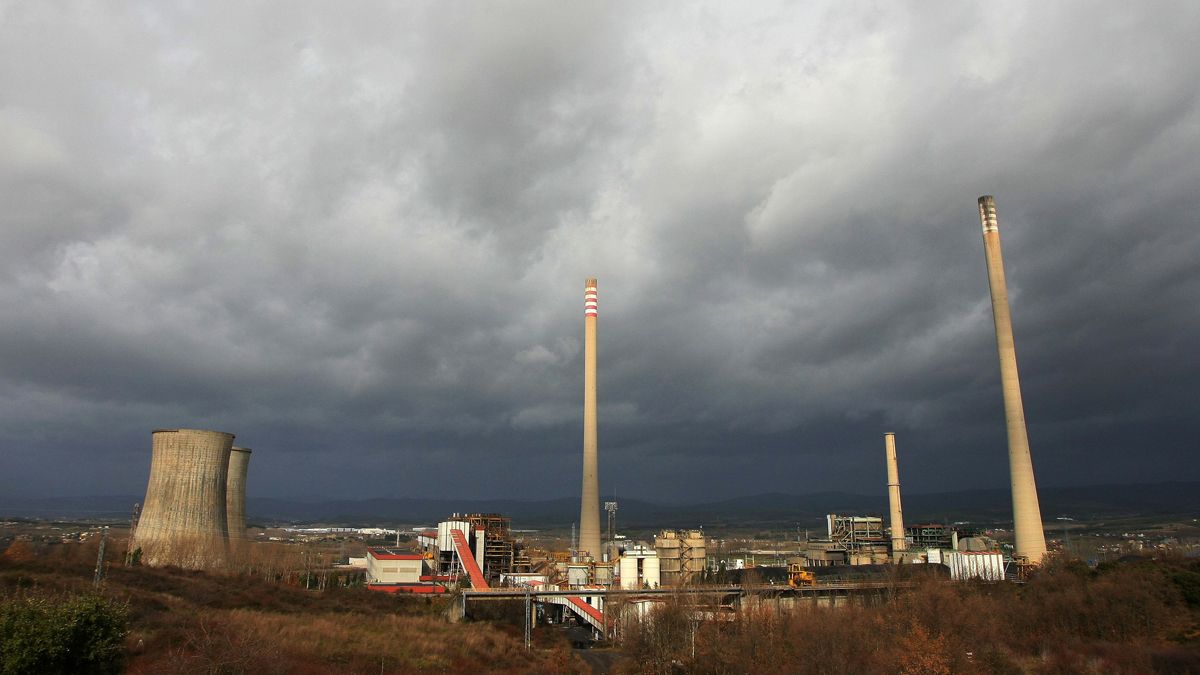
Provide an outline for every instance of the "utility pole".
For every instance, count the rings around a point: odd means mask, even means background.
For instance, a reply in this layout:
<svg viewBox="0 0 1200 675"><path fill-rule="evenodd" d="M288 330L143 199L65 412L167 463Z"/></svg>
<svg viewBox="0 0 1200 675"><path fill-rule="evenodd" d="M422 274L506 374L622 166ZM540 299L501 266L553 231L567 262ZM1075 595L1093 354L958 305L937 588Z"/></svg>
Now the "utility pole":
<svg viewBox="0 0 1200 675"><path fill-rule="evenodd" d="M104 565L105 553L108 531L108 526L103 526L101 533L101 538L99 546L97 560L94 577L93 585L98 587L102 582L104 574Z"/></svg>
<svg viewBox="0 0 1200 675"><path fill-rule="evenodd" d="M525 611L524 636L525 650L528 652L531 648L531 617L532 605L530 589L526 586L525 599Z"/></svg>
<svg viewBox="0 0 1200 675"><path fill-rule="evenodd" d="M127 541L127 546L125 562L126 566L132 566L134 559L134 549L133 545L134 537L140 517L141 503L135 503L131 517L129 535Z"/></svg>

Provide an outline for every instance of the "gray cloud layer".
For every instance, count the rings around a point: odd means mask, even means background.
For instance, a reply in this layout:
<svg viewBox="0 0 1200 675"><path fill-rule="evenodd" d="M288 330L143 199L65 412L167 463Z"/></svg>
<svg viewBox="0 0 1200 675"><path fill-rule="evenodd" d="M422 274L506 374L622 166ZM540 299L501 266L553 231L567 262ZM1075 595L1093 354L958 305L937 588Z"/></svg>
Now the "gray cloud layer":
<svg viewBox="0 0 1200 675"><path fill-rule="evenodd" d="M567 495L577 488L580 455L582 279L600 277L602 492L682 500L774 490L879 489L883 481L881 432L897 431L905 485L914 490L1006 485L1002 415L975 197L991 192L998 200L1035 463L1043 485L1198 478L1197 368L1200 147L1198 9L1189 3L1010 5L927 3L869 5L545 3L381 6L0 4L0 490L14 494L136 493L145 488L151 427L194 426L232 431L255 452L250 489L261 495Z"/></svg>

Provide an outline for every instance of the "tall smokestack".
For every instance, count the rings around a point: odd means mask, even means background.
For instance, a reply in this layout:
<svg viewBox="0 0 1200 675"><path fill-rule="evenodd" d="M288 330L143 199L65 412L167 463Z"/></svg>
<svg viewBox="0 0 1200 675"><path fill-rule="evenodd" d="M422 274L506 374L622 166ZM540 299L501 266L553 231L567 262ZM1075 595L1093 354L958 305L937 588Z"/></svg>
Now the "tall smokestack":
<svg viewBox="0 0 1200 675"><path fill-rule="evenodd" d="M907 548L905 529L903 522L898 471L898 467L894 432L884 433L886 457L888 486L888 492L893 559L899 563L902 554Z"/></svg>
<svg viewBox="0 0 1200 675"><path fill-rule="evenodd" d="M579 551L599 560L601 554L600 537L597 442L597 399L596 366L597 361L596 340L598 305L597 278L588 278L585 285L585 353L583 465L579 541Z"/></svg>
<svg viewBox="0 0 1200 675"><path fill-rule="evenodd" d="M152 457L149 481L143 509L131 546L142 549L142 561L148 565L174 565L185 568L202 569L223 566L227 559L228 537L227 512L227 483L233 434L193 429L158 429L152 433Z"/></svg>
<svg viewBox="0 0 1200 675"><path fill-rule="evenodd" d="M233 446L230 452L227 485L227 504L226 508L229 537L232 544L236 545L244 541L246 528L245 517L245 493L248 465L252 451L247 448Z"/></svg>
<svg viewBox="0 0 1200 675"><path fill-rule="evenodd" d="M1019 378L994 197L983 196L978 199L998 351L1007 432L1014 520L1015 557L1024 558L1031 564L1040 564L1046 552L1046 546L1027 434Z"/></svg>

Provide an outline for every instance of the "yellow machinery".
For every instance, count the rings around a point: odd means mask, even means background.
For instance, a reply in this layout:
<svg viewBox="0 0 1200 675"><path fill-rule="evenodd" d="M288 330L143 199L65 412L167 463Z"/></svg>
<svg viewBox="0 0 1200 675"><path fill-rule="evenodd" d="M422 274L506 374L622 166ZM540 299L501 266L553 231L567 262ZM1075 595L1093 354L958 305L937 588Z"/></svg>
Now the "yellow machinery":
<svg viewBox="0 0 1200 675"><path fill-rule="evenodd" d="M816 585L815 575L812 571L804 569L800 563L789 563L788 568L788 582L789 586L796 588L804 586L811 587Z"/></svg>

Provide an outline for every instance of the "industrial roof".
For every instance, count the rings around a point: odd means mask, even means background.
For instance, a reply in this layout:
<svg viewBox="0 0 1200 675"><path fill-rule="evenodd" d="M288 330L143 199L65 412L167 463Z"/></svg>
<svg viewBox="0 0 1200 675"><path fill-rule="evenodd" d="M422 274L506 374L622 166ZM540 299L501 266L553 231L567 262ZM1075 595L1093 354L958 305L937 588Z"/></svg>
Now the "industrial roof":
<svg viewBox="0 0 1200 675"><path fill-rule="evenodd" d="M152 430L152 434L163 433L193 432L212 433L226 435L234 439L235 434L228 432L210 430L189 428L156 428Z"/></svg>
<svg viewBox="0 0 1200 675"><path fill-rule="evenodd" d="M368 553L373 557L379 560L422 560L424 556L418 553L396 552L390 549L374 548L376 549L368 549Z"/></svg>

